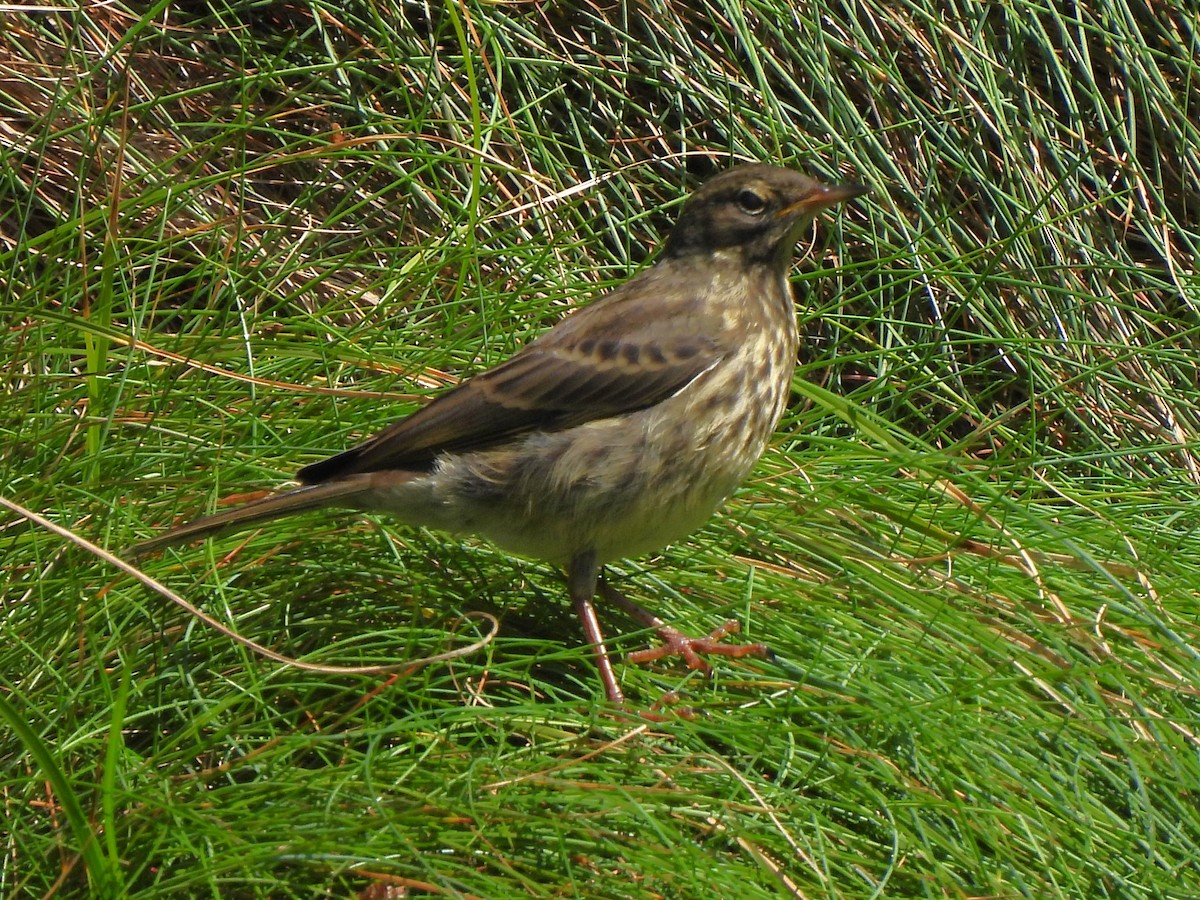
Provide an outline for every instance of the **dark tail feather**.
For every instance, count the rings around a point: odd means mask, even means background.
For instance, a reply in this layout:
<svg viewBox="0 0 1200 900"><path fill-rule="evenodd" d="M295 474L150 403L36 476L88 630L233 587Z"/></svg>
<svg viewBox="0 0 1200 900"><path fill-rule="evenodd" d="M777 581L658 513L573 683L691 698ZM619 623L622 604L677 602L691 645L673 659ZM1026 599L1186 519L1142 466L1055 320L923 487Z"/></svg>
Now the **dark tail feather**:
<svg viewBox="0 0 1200 900"><path fill-rule="evenodd" d="M190 522L167 531L157 536L130 546L124 555L137 557L170 545L228 529L237 529L305 510L333 506L355 506L349 499L368 489L367 479L353 478L331 482L305 486Z"/></svg>

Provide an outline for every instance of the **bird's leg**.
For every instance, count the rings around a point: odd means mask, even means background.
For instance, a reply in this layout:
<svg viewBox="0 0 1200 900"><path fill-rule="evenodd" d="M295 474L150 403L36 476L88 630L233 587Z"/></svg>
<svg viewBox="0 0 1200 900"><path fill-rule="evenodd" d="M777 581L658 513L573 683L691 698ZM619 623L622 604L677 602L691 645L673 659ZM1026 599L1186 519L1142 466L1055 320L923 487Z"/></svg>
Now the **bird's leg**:
<svg viewBox="0 0 1200 900"><path fill-rule="evenodd" d="M748 644L723 644L722 639L741 630L737 620L729 620L705 638L690 638L668 625L656 616L628 598L601 578L597 587L604 599L623 610L641 624L655 629L664 644L660 647L637 651L628 655L628 662L643 663L671 655L682 655L689 669L699 669L707 672L710 668L700 654L724 655L734 658L750 656L769 658L773 655L768 647L762 643Z"/></svg>
<svg viewBox="0 0 1200 900"><path fill-rule="evenodd" d="M609 701L617 704L624 703L624 697L616 678L600 627L593 602L600 569L595 551L585 551L572 558L567 568L568 590L576 612L582 624L586 640L592 647L602 683Z"/></svg>

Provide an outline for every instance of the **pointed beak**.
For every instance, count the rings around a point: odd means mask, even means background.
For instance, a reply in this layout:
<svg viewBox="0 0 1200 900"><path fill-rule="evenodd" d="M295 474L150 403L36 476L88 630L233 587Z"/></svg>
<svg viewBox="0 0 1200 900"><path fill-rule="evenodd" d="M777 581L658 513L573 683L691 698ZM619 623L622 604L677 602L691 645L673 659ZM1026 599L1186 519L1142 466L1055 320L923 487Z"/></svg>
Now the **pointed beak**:
<svg viewBox="0 0 1200 900"><path fill-rule="evenodd" d="M816 213L823 209L870 193L870 188L862 185L820 185L800 200L780 210L779 218L791 218Z"/></svg>

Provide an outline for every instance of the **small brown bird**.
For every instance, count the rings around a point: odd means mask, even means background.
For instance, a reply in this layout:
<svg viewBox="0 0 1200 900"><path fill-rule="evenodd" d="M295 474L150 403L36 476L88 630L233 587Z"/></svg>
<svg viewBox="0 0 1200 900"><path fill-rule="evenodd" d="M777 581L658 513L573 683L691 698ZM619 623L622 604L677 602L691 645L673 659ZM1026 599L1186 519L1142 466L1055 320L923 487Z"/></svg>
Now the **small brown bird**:
<svg viewBox="0 0 1200 900"><path fill-rule="evenodd" d="M130 548L135 555L206 534L323 506L385 512L409 524L484 536L508 551L565 566L570 596L594 651L606 695L613 702L623 701L593 606L596 592L660 634L665 647L632 655L638 661L679 652L693 668L704 666L698 654L768 655L760 644L735 646L718 643L738 626L731 622L704 639L689 639L603 582L604 563L657 550L701 526L745 478L762 453L788 398L799 342L788 272L796 240L823 208L867 193L861 186L826 186L798 173L767 165L742 165L712 178L687 200L657 263L605 296L579 309L500 365L474 376L355 448L300 469L295 489L178 527Z"/></svg>

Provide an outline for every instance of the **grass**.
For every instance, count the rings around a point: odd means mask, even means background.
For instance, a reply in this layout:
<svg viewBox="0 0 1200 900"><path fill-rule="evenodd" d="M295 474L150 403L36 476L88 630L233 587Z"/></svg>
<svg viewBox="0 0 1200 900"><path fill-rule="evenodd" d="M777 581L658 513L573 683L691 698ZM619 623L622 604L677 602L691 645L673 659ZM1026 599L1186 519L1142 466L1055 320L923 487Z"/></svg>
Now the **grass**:
<svg viewBox="0 0 1200 900"><path fill-rule="evenodd" d="M719 661L710 680L673 663L618 667L632 710L607 708L557 573L488 547L349 514L312 515L143 560L145 571L242 634L308 662L345 666L400 663L462 647L487 629L465 614L497 613L501 631L478 652L401 676L308 672L259 657L56 533L7 508L0 518L0 891L5 896L383 896L1188 898L1200 894L1200 675L1198 459L1200 40L1187 4L993 5L703 4L350 3L105 5L73 12L7 11L0 68L0 322L3 326L0 495L111 551L244 493L269 487L417 406L422 396L505 357L575 305L647 263L685 193L732 158L768 160L872 185L875 193L822 225L795 275L806 338L791 406L762 465L725 511L689 540L614 573L626 591L682 628L705 632L731 616L778 654L774 662ZM620 651L644 647L649 637L614 615L605 623ZM671 691L680 699L655 722L637 715Z"/></svg>

